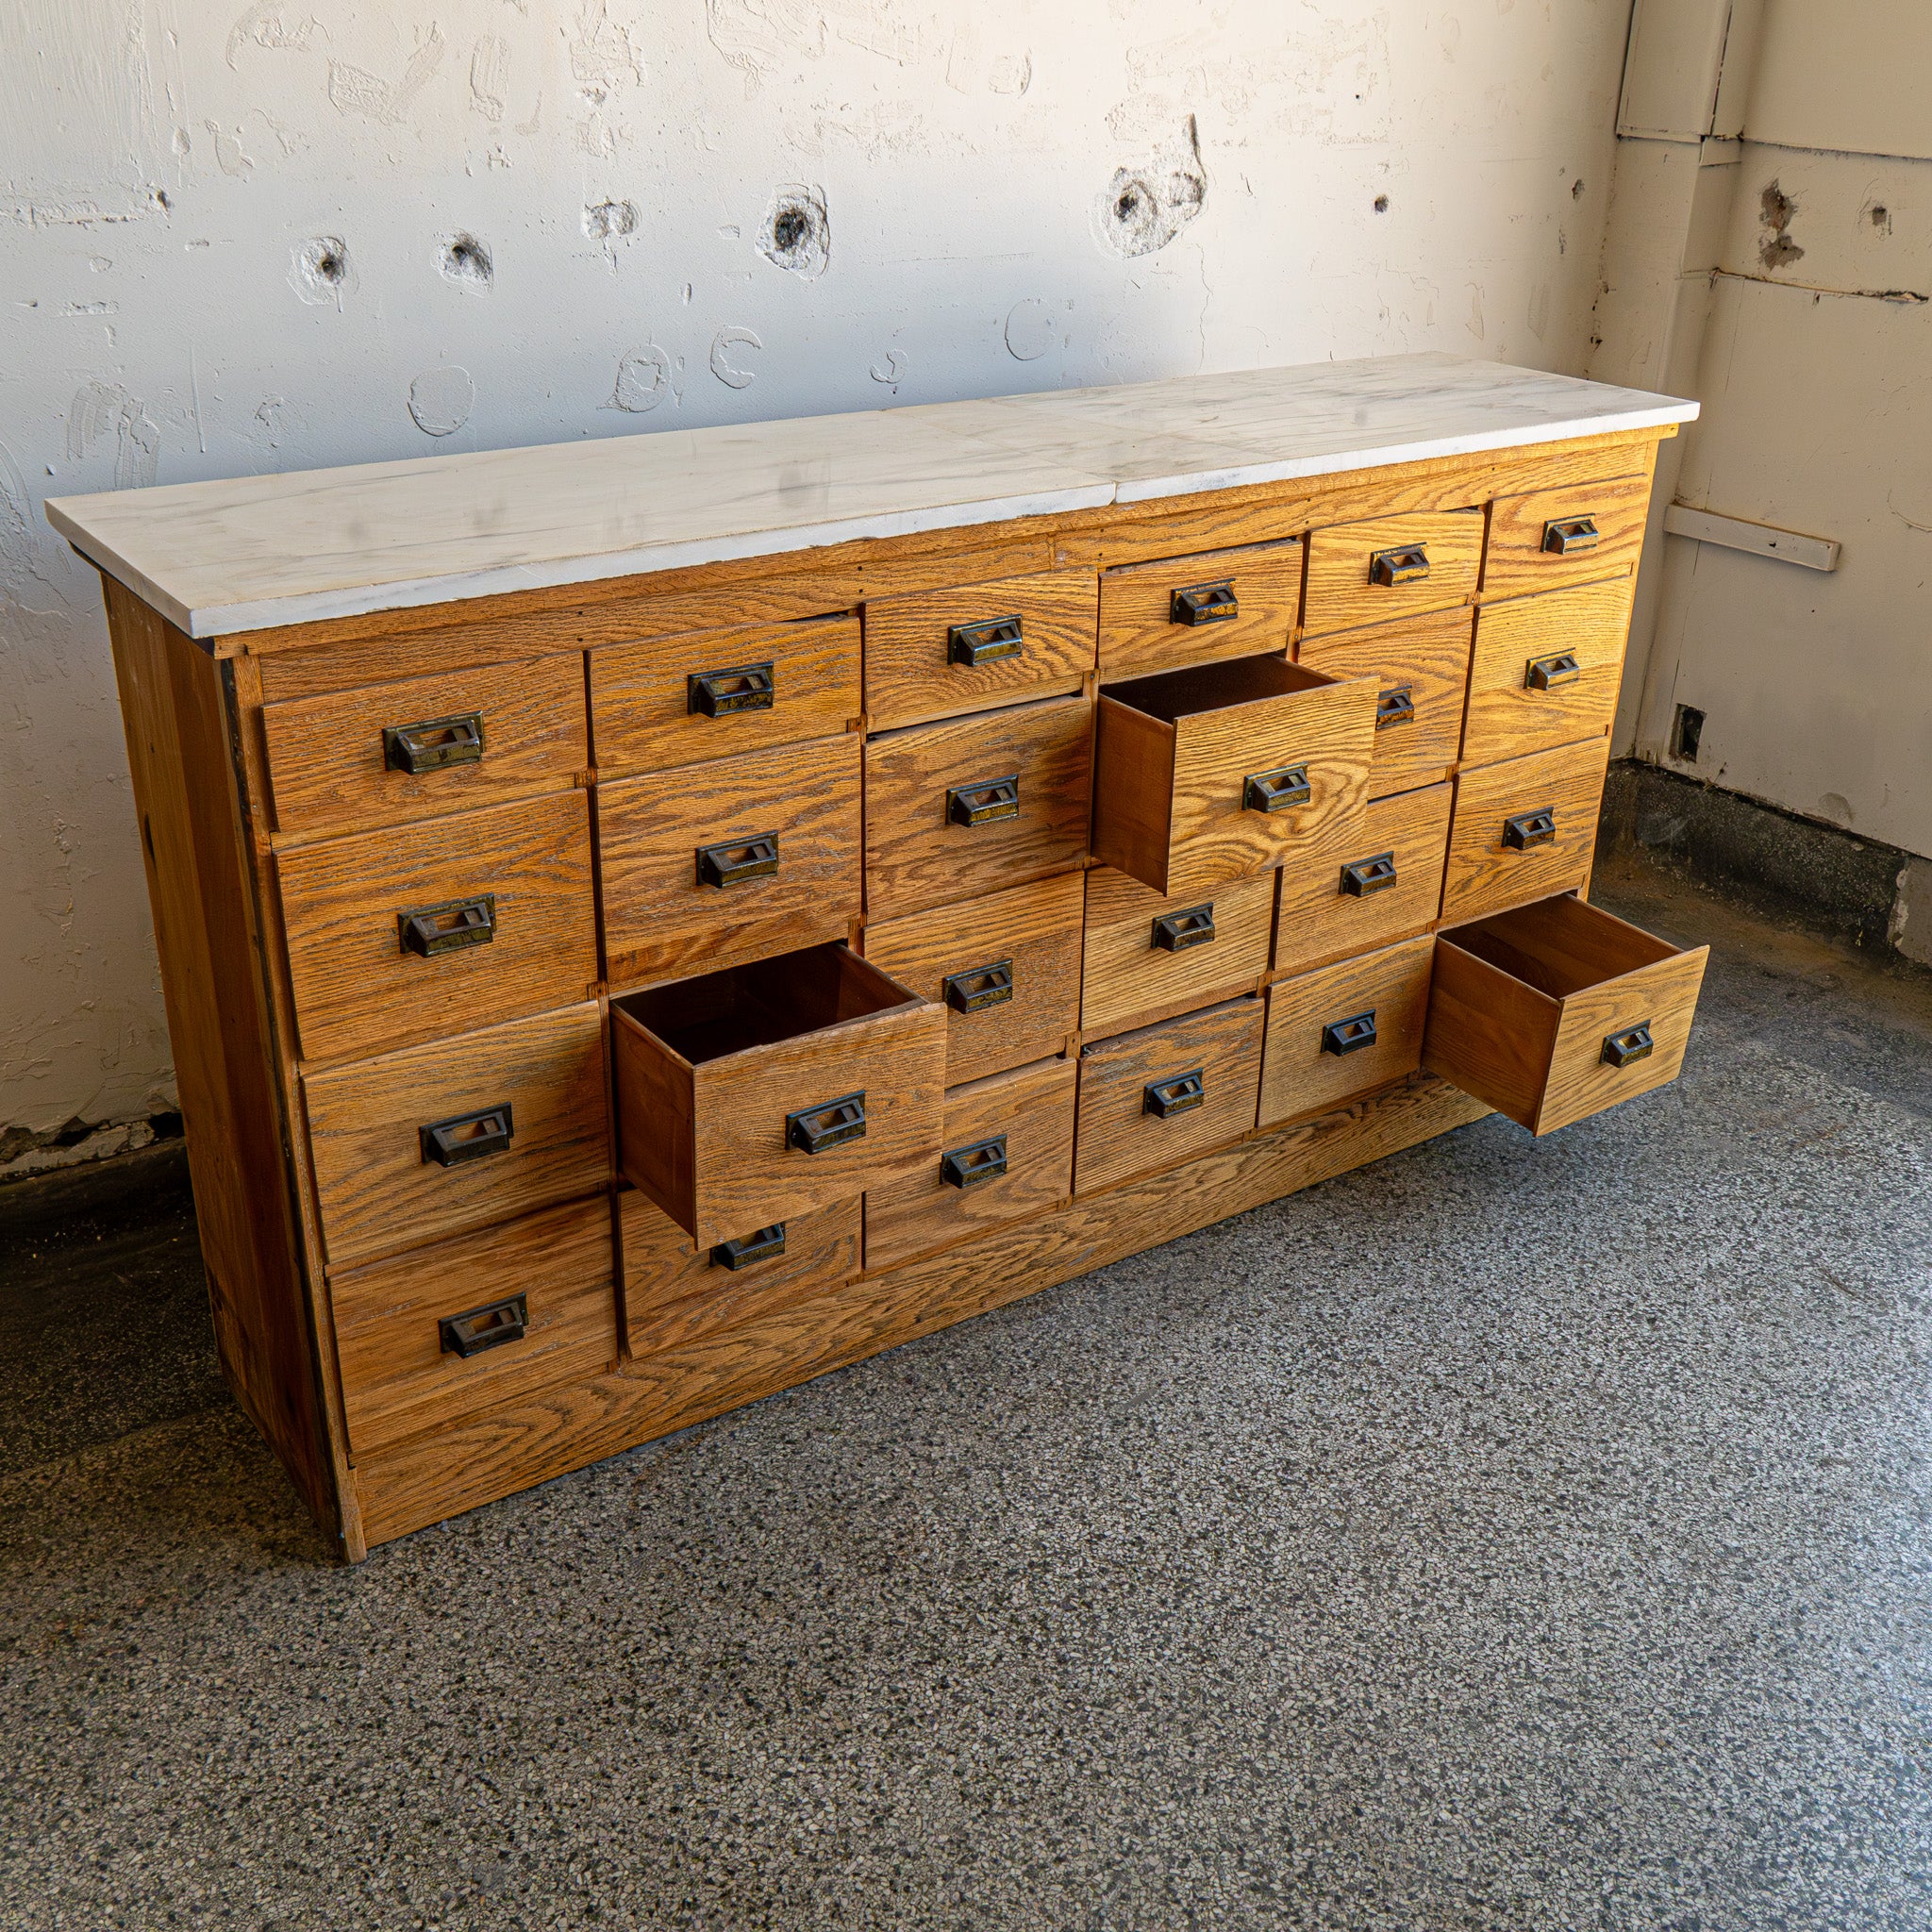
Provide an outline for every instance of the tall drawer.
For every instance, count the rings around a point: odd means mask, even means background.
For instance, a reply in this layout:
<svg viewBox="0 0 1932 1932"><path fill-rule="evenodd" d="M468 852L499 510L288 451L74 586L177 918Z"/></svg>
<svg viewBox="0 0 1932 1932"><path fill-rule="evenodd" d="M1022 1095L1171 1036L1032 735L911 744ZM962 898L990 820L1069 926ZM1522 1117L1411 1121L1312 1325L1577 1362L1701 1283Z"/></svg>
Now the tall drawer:
<svg viewBox="0 0 1932 1932"><path fill-rule="evenodd" d="M1366 957L1346 958L1303 975L1276 982L1268 990L1266 1033L1257 1122L1264 1126L1340 1107L1352 1098L1415 1072L1421 1063L1434 941L1425 934Z"/></svg>
<svg viewBox="0 0 1932 1932"><path fill-rule="evenodd" d="M495 1227L447 1238L431 1247L332 1275L329 1290L351 1450L364 1455L405 1439L525 1398L556 1382L607 1372L617 1358L614 1253L609 1202L602 1195Z"/></svg>
<svg viewBox="0 0 1932 1932"><path fill-rule="evenodd" d="M1466 763L1481 764L1600 735L1610 728L1617 706L1635 579L1627 575L1538 596L1483 606L1477 618L1462 755Z"/></svg>
<svg viewBox="0 0 1932 1932"><path fill-rule="evenodd" d="M1600 739L1462 772L1456 783L1456 800L1445 870L1441 919L1452 924L1559 891L1587 888L1592 865L1597 824L1608 757L1607 739Z"/></svg>
<svg viewBox="0 0 1932 1932"><path fill-rule="evenodd" d="M870 915L885 920L926 907L983 894L1080 863L1087 849L1091 708L1084 697L1053 699L874 736L866 744L866 899Z"/></svg>
<svg viewBox="0 0 1932 1932"><path fill-rule="evenodd" d="M688 632L590 651L589 682L597 771L605 777L691 764L840 734L861 713L859 622L845 614L791 624Z"/></svg>
<svg viewBox="0 0 1932 1932"><path fill-rule="evenodd" d="M851 733L598 785L596 797L607 968L613 986L663 976L747 954L771 952L844 935L861 908L861 741Z"/></svg>
<svg viewBox="0 0 1932 1932"><path fill-rule="evenodd" d="M949 1085L973 1080L1057 1053L1079 1024L1083 875L1075 871L986 896L869 926L864 936L864 957L917 995L946 1008L946 1078Z"/></svg>
<svg viewBox="0 0 1932 1932"><path fill-rule="evenodd" d="M589 762L580 658L575 653L518 662L468 667L426 676L267 704L260 714L276 831L316 837L455 812L574 786Z"/></svg>
<svg viewBox="0 0 1932 1932"><path fill-rule="evenodd" d="M1474 612L1460 608L1357 632L1334 634L1304 641L1297 661L1339 679L1374 675L1380 686L1369 788L1371 799L1409 790L1443 779L1457 760L1470 673Z"/></svg>
<svg viewBox="0 0 1932 1932"><path fill-rule="evenodd" d="M1274 913L1274 874L1266 873L1215 886L1205 894L1162 895L1110 867L1095 867L1087 874L1080 1026L1090 1037L1124 1030L1254 990L1267 967Z"/></svg>
<svg viewBox="0 0 1932 1932"><path fill-rule="evenodd" d="M575 791L276 853L275 863L301 1055L310 1061L346 1059L383 1047L583 999L598 979L587 795Z"/></svg>
<svg viewBox="0 0 1932 1932"><path fill-rule="evenodd" d="M304 1076L303 1085L324 1247L331 1268L424 1243L447 1232L512 1216L603 1186L610 1174L603 1024L597 1004L587 1003Z"/></svg>
<svg viewBox="0 0 1932 1932"><path fill-rule="evenodd" d="M1087 1046L1081 1054L1075 1148L1075 1191L1084 1195L1139 1174L1157 1171L1241 1138L1255 1125L1263 1029L1263 1002L1249 996Z"/></svg>
<svg viewBox="0 0 1932 1932"><path fill-rule="evenodd" d="M1316 530L1308 539L1308 562L1303 630L1305 636L1349 629L1470 602L1476 591L1484 542L1484 514L1477 508L1443 512L1400 514Z"/></svg>
<svg viewBox="0 0 1932 1932"><path fill-rule="evenodd" d="M1485 600L1518 596L1605 575L1632 573L1642 551L1651 485L1650 475L1646 474L1495 499L1491 510L1481 591Z"/></svg>
<svg viewBox="0 0 1932 1932"><path fill-rule="evenodd" d="M1081 691L1084 675L1095 662L1096 579L1092 571L1060 571L869 601L864 612L866 708L871 728L879 729L982 709L1001 704Z"/></svg>
<svg viewBox="0 0 1932 1932"><path fill-rule="evenodd" d="M1304 551L1298 539L1180 557L1106 571L1101 576L1099 661L1104 676L1131 676L1210 660L1286 651L1291 640L1301 601Z"/></svg>
<svg viewBox="0 0 1932 1932"><path fill-rule="evenodd" d="M868 1191L865 1200L865 1257L867 1270L888 1268L1005 1222L1052 1210L1072 1193L1076 1070L1073 1060L1051 1059L950 1089L945 1095L942 1153L905 1177Z"/></svg>

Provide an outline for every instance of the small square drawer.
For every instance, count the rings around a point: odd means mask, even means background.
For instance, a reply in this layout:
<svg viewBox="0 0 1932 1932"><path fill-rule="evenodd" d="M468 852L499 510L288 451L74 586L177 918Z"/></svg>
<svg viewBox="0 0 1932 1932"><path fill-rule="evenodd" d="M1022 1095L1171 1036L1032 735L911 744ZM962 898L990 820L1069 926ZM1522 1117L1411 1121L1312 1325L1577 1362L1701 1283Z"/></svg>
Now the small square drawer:
<svg viewBox="0 0 1932 1932"><path fill-rule="evenodd" d="M1162 895L1179 894L1277 866L1295 853L1356 845L1374 747L1377 680L1370 675L1341 681L1274 657L1253 657L1101 686L1098 701L1092 844L1095 857Z"/></svg>
<svg viewBox="0 0 1932 1932"><path fill-rule="evenodd" d="M1424 1053L1424 1066L1541 1136L1670 1081L1680 1072L1708 949L1681 950L1568 893L1522 906L1438 935Z"/></svg>
<svg viewBox="0 0 1932 1932"><path fill-rule="evenodd" d="M1274 874L1266 873L1220 884L1202 895L1161 896L1123 873L1098 866L1088 872L1080 1025L1092 1037L1140 1026L1256 989L1267 966L1274 912Z"/></svg>
<svg viewBox="0 0 1932 1932"><path fill-rule="evenodd" d="M1308 539L1308 565L1303 629L1305 636L1352 629L1395 618L1469 603L1475 594L1483 552L1484 516L1479 508L1443 512L1402 514L1316 530Z"/></svg>
<svg viewBox="0 0 1932 1932"><path fill-rule="evenodd" d="M1300 608L1304 551L1296 539L1121 567L1101 574L1099 661L1103 676L1129 676L1217 659L1287 651Z"/></svg>
<svg viewBox="0 0 1932 1932"><path fill-rule="evenodd" d="M1060 571L990 581L974 585L869 601L864 609L865 683L868 724L874 730L978 710L1002 704L1081 691L1084 675L1095 662L1096 579L1092 571Z"/></svg>
<svg viewBox="0 0 1932 1932"><path fill-rule="evenodd" d="M689 972L694 967L845 936L861 907L861 741L850 733L599 785L596 791L607 969L613 986Z"/></svg>
<svg viewBox="0 0 1932 1932"><path fill-rule="evenodd" d="M1546 594L1483 606L1477 618L1462 756L1469 764L1487 763L1601 735L1614 721L1636 579L1626 575Z"/></svg>
<svg viewBox="0 0 1932 1932"><path fill-rule="evenodd" d="M556 1382L590 1376L612 1368L617 1355L614 1254L609 1197L599 1196L528 1216L506 1225L458 1235L398 1257L334 1274L328 1286L351 1450L360 1456L538 1392Z"/></svg>
<svg viewBox="0 0 1932 1932"><path fill-rule="evenodd" d="M1257 1122L1266 1126L1340 1107L1352 1098L1416 1072L1421 1063L1434 941L1424 935L1365 957L1345 958L1303 975L1276 982L1268 990L1266 1036Z"/></svg>
<svg viewBox="0 0 1932 1932"><path fill-rule="evenodd" d="M570 788L589 764L580 658L575 653L529 660L456 669L437 675L265 704L260 716L277 832L308 837L400 823Z"/></svg>
<svg viewBox="0 0 1932 1932"><path fill-rule="evenodd" d="M1441 919L1451 924L1560 891L1588 887L1608 755L1607 739L1599 739L1474 769L1465 768L1456 782L1456 801L1445 870Z"/></svg>
<svg viewBox="0 0 1932 1932"><path fill-rule="evenodd" d="M865 1258L868 1271L891 1267L1006 1222L1052 1209L1072 1194L1076 1065L1058 1058L950 1089L945 1095L942 1152L926 1165L895 1181L868 1191L865 1201Z"/></svg>
<svg viewBox="0 0 1932 1932"><path fill-rule="evenodd" d="M1248 996L1087 1046L1081 1054L1075 1148L1075 1191L1083 1196L1140 1174L1154 1172L1241 1138L1255 1124L1262 1043L1263 1008L1260 998Z"/></svg>
<svg viewBox="0 0 1932 1932"><path fill-rule="evenodd" d="M883 919L986 893L1080 863L1087 849L1092 708L1083 696L1046 700L873 736L866 744L866 897L869 915Z"/></svg>
<svg viewBox="0 0 1932 1932"><path fill-rule="evenodd" d="M843 1198L939 1156L945 1045L943 1009L917 997L841 944L825 944L634 992L611 1004L615 1080L623 1169L630 1182L706 1250Z"/></svg>
<svg viewBox="0 0 1932 1932"><path fill-rule="evenodd" d="M946 1078L949 1086L976 1079L1059 1052L1079 1024L1083 874L1074 871L979 898L871 925L864 934L863 955L889 976L946 1010Z"/></svg>
<svg viewBox="0 0 1932 1932"><path fill-rule="evenodd" d="M610 1171L603 1024L597 1004L588 1003L305 1075L302 1081L324 1247L331 1268L424 1243L464 1227L498 1221L605 1185Z"/></svg>
<svg viewBox="0 0 1932 1932"><path fill-rule="evenodd" d="M1470 671L1474 612L1460 608L1356 632L1340 633L1304 641L1296 661L1338 678L1375 675L1380 686L1368 795L1374 798L1433 783L1448 775L1458 756Z"/></svg>
<svg viewBox="0 0 1932 1932"><path fill-rule="evenodd" d="M1642 550L1652 478L1646 474L1495 499L1492 505L1482 584L1483 600L1518 596L1601 576L1633 572Z"/></svg>
<svg viewBox="0 0 1932 1932"><path fill-rule="evenodd" d="M593 649L587 655L596 764L603 778L697 763L778 745L833 737L857 722L861 712L860 625L853 615L835 615L791 624L688 632Z"/></svg>

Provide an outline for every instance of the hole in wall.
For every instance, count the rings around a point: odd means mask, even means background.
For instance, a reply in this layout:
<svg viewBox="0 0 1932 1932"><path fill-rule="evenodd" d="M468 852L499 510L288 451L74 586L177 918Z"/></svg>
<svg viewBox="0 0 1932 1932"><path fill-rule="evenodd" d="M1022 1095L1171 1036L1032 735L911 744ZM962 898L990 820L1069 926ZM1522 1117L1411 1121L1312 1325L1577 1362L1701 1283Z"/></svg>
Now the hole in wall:
<svg viewBox="0 0 1932 1932"><path fill-rule="evenodd" d="M1580 176L1573 184L1571 192L1574 200L1580 200L1586 192L1586 183Z"/></svg>
<svg viewBox="0 0 1932 1932"><path fill-rule="evenodd" d="M1706 716L1703 710L1681 704L1676 706L1671 742L1671 752L1674 758L1686 763L1697 763Z"/></svg>
<svg viewBox="0 0 1932 1932"><path fill-rule="evenodd" d="M293 246L290 277L291 284L305 302L312 305L340 304L341 298L354 285L354 274L349 253L341 237L325 235L305 239Z"/></svg>
<svg viewBox="0 0 1932 1932"><path fill-rule="evenodd" d="M1375 196L1373 205L1374 211L1379 214L1389 212L1391 203L1389 195L1384 192Z"/></svg>
<svg viewBox="0 0 1932 1932"><path fill-rule="evenodd" d="M1096 209L1099 241L1108 251L1125 259L1149 255L1164 247L1200 213L1205 203L1207 182L1195 118L1190 115L1145 163L1117 169L1101 195Z"/></svg>
<svg viewBox="0 0 1932 1932"><path fill-rule="evenodd" d="M1790 236L1789 229L1799 206L1795 198L1782 191L1779 181L1774 180L1764 188L1760 199L1760 220L1765 235L1759 249L1761 264L1767 269L1774 271L1801 260L1806 251Z"/></svg>
<svg viewBox="0 0 1932 1932"><path fill-rule="evenodd" d="M442 238L439 266L445 278L474 292L487 292L493 280L493 262L490 247L472 234L461 232Z"/></svg>
<svg viewBox="0 0 1932 1932"><path fill-rule="evenodd" d="M781 184L766 211L757 243L759 253L776 267L808 279L816 278L828 267L830 247L829 219L823 190L799 184Z"/></svg>

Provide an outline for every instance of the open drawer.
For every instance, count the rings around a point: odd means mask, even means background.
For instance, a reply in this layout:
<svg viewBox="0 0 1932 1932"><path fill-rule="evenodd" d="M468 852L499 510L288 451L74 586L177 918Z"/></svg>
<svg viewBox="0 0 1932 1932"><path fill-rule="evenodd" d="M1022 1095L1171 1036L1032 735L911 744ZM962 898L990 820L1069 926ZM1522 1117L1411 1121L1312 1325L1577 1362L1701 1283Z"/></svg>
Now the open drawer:
<svg viewBox="0 0 1932 1932"><path fill-rule="evenodd" d="M1530 903L1438 934L1422 1065L1541 1136L1673 1080L1680 1071L1708 949L1681 950L1568 893Z"/></svg>
<svg viewBox="0 0 1932 1932"><path fill-rule="evenodd" d="M612 1001L611 1024L622 1165L630 1181L702 1247L741 1238L938 1158L941 1151L946 1042L944 1008L919 998L841 943L827 943L662 985Z"/></svg>

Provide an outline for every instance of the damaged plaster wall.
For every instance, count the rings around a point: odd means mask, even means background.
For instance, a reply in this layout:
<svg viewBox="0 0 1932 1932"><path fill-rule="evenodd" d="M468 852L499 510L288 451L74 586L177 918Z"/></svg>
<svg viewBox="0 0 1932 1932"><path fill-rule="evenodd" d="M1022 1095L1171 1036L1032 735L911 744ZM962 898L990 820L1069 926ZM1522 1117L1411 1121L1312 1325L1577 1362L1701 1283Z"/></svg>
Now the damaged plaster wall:
<svg viewBox="0 0 1932 1932"><path fill-rule="evenodd" d="M1174 373L1435 347L1574 372L1588 355L1629 0L1101 0L1073 8L1032 0L4 0L0 97L0 1165L172 1105L168 1049L97 585L41 518L43 494L1156 376Z"/></svg>

